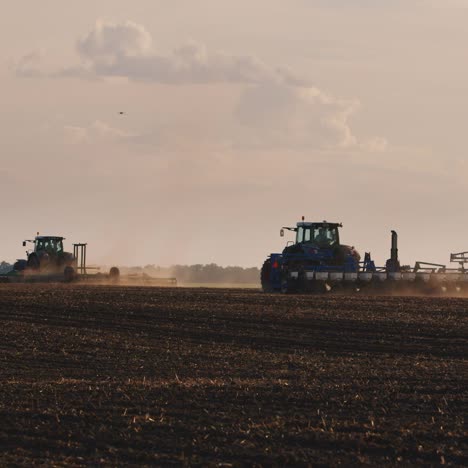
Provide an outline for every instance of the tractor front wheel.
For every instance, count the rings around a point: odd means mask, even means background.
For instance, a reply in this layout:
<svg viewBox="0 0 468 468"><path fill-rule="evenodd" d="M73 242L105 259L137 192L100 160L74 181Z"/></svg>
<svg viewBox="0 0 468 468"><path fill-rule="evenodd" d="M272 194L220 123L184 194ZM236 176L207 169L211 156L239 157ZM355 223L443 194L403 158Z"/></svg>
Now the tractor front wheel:
<svg viewBox="0 0 468 468"><path fill-rule="evenodd" d="M17 261L16 261L13 267L14 270L20 272L24 271L27 267L28 265L26 260L19 260Z"/></svg>

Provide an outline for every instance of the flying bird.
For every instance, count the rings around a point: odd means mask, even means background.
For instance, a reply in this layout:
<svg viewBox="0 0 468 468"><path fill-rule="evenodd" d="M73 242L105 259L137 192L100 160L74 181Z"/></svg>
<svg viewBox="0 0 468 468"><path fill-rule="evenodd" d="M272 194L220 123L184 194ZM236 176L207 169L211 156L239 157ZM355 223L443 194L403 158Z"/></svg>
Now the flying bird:
<svg viewBox="0 0 468 468"><path fill-rule="evenodd" d="M126 113L122 111L121 112L120 110L119 115L123 115Z"/></svg>

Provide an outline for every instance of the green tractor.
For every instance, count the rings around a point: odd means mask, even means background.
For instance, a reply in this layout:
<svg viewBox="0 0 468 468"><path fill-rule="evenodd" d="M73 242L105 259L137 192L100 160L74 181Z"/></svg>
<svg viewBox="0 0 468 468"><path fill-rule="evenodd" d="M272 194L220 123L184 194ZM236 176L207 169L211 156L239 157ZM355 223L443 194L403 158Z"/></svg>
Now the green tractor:
<svg viewBox="0 0 468 468"><path fill-rule="evenodd" d="M34 245L33 249L27 251L27 260L18 260L14 265L14 270L19 273L24 274L63 274L66 280L72 281L76 274L77 259L72 253L64 251L63 242L64 238L57 236L41 236L37 235L34 240L27 240L23 241L23 246L26 246L28 242Z"/></svg>

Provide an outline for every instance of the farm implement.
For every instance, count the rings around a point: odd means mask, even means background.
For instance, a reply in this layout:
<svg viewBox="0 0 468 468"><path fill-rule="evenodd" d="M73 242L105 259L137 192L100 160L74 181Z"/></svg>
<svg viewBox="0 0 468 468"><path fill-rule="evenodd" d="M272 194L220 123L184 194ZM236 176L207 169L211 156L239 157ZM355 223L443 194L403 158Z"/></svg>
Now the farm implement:
<svg viewBox="0 0 468 468"><path fill-rule="evenodd" d="M64 238L60 236L42 236L38 234L33 240L22 241L25 248L28 243L32 244L32 249L26 251L26 259L19 259L15 262L11 271L0 276L0 282L8 283L39 282L69 282L92 279L98 281L109 281L117 283L120 277L120 270L116 267L112 267L108 273L101 273L99 267L87 266L86 261L87 244L83 243L73 244L73 253L65 251L63 244Z"/></svg>
<svg viewBox="0 0 468 468"><path fill-rule="evenodd" d="M428 294L435 293L453 293L468 291L468 270L465 266L468 262L468 252L453 253L450 257L450 263L458 263L458 267L449 268L445 265L420 261L416 262L414 267L400 264L398 256L398 236L395 230L391 232L391 244L390 257L383 266L377 266L371 257L370 253L366 252L363 259L354 247L341 244L339 234L342 223L316 222L307 222L303 219L294 227L283 227L279 233L283 238L285 230L295 232L295 242L289 241L282 253L272 253L265 261L261 269L261 284L264 292L298 293L357 292L361 291L371 294L409 292Z"/></svg>
<svg viewBox="0 0 468 468"><path fill-rule="evenodd" d="M0 282L5 283L71 282L80 281L89 281L95 283L119 283L121 280L131 284L159 285L176 286L177 282L175 278L153 278L146 275L135 275L121 276L119 269L115 266L105 273L99 267L87 265L87 243L73 243L73 253L64 251L63 242L65 238L58 236L42 236L38 235L32 240L23 241L24 248L29 242L34 247L26 252L27 259L20 259L15 262L11 271L0 276Z"/></svg>

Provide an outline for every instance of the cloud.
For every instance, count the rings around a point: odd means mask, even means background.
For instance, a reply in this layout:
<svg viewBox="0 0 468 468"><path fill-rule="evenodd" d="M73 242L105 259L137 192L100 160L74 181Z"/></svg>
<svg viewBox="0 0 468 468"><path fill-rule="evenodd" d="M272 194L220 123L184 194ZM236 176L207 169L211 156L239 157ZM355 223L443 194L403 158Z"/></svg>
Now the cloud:
<svg viewBox="0 0 468 468"><path fill-rule="evenodd" d="M146 31L144 27L130 21L120 24L107 24L99 20L92 31L82 39L78 41L77 46L78 51L82 57L92 60L112 60L117 56L122 56L141 55L150 49L152 41L151 35Z"/></svg>
<svg viewBox="0 0 468 468"><path fill-rule="evenodd" d="M258 83L285 77L288 72L284 70L276 72L254 56L238 56L220 53L209 54L204 46L194 41L190 41L175 49L169 54L156 54L151 50L152 38L148 31L142 26L129 21L121 24L112 24L99 21L90 33L77 42L77 51L82 60L82 64L60 70L56 75L66 77L126 77L130 79L170 84L221 83Z"/></svg>
<svg viewBox="0 0 468 468"><path fill-rule="evenodd" d="M67 125L63 127L63 130L65 143L74 145L86 143L91 143L104 140L111 141L135 137L136 135L111 126L105 122L97 120L90 125L84 127Z"/></svg>
<svg viewBox="0 0 468 468"><path fill-rule="evenodd" d="M268 83L248 87L242 94L238 103L235 113L242 130L239 141L240 145L256 147L267 145L271 147L289 147L307 149L315 148L320 149L357 149L375 152L384 151L387 143L385 139L380 137L375 137L369 140L360 141L353 133L350 123L350 119L360 106L359 100L342 100L334 97L315 87L290 86L288 83Z"/></svg>
<svg viewBox="0 0 468 468"><path fill-rule="evenodd" d="M143 26L130 21L115 24L98 21L93 29L76 43L76 47L81 63L48 75L57 77L94 78L123 78L127 80L179 85L214 84L236 84L240 86L240 96L235 110L236 128L230 129L231 139L236 147L241 146L256 147L289 146L293 148L355 150L379 152L386 150L387 143L384 138L378 137L362 140L355 135L350 124L351 119L360 106L359 100L345 100L337 98L312 85L310 81L285 67L271 67L254 56L211 52L203 45L193 41L188 42L167 54L154 53L152 36ZM101 122L95 122L91 128L67 127L68 140L75 143L87 141L91 138L119 138L127 136ZM19 63L17 72L21 76L34 76L35 54L23 58Z"/></svg>

